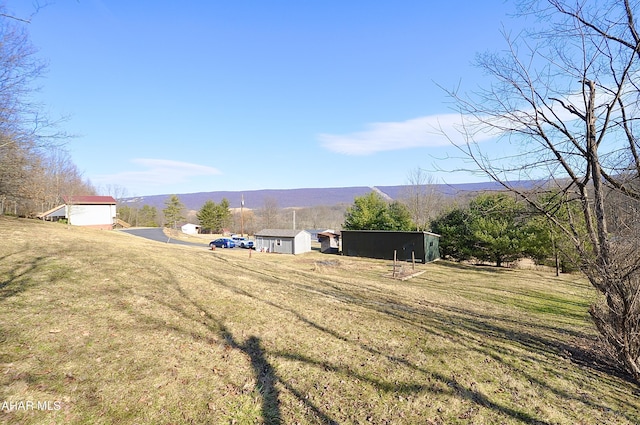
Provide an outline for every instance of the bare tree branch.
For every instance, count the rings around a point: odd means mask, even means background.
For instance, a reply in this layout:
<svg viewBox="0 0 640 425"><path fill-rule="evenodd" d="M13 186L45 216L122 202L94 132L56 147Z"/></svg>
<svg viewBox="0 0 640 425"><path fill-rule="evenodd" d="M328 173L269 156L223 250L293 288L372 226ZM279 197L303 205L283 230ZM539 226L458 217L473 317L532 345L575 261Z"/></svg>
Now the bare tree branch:
<svg viewBox="0 0 640 425"><path fill-rule="evenodd" d="M640 380L640 263L637 253L640 243L640 221L624 211L630 207L640 213L640 138L636 124L640 111L640 36L634 17L639 12L640 4L626 0L580 0L536 0L526 2L530 14L538 14L540 26L534 31L513 39L503 30L508 49L502 54L485 54L478 56L477 65L494 78L494 84L470 94L448 91L463 122L461 129L465 143L456 145L462 154L484 173L507 189L519 195L570 239L579 254L580 268L602 296L602 302L591 309L591 317L616 357L636 379ZM496 134L496 142L506 141L521 148L516 155L491 155L486 142L476 142L476 135ZM534 177L548 182L533 191L526 191L510 182L513 175ZM580 214L561 205L571 205L580 204Z"/></svg>

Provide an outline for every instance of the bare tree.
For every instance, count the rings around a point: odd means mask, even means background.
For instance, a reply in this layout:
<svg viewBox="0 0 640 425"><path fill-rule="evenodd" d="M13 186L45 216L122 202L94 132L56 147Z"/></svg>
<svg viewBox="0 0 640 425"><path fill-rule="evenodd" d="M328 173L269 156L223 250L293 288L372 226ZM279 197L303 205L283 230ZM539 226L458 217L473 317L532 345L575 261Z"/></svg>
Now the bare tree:
<svg viewBox="0 0 640 425"><path fill-rule="evenodd" d="M28 154L16 144L8 143L0 149L0 194L3 200L3 207L1 212L5 213L7 206L13 204L17 210L17 200L21 199L24 187L24 182L28 175L28 167L30 163Z"/></svg>
<svg viewBox="0 0 640 425"><path fill-rule="evenodd" d="M27 16L19 16L15 14L7 12L4 7L0 6L0 18L4 18L15 21L25 23L31 23L32 18L42 9L51 4L48 2L43 3L36 0L31 3L32 8L32 12Z"/></svg>
<svg viewBox="0 0 640 425"><path fill-rule="evenodd" d="M296 220L298 224L298 228L305 229L326 229L339 230L344 220L344 215L348 206L337 204L339 205L327 206L323 205L303 208L297 210L296 215Z"/></svg>
<svg viewBox="0 0 640 425"><path fill-rule="evenodd" d="M68 151L61 147L54 146L41 152L41 159L42 165L46 171L40 182L44 190L44 197L45 209L51 208L61 204L63 196L74 194L77 195L92 195L97 192L91 183L83 178L82 174L74 163Z"/></svg>
<svg viewBox="0 0 640 425"><path fill-rule="evenodd" d="M243 208L242 215L240 209L236 209L236 210L233 214L233 228L237 231L242 231L246 234L252 235L258 230L262 229L256 229L256 217L253 210L247 208Z"/></svg>
<svg viewBox="0 0 640 425"><path fill-rule="evenodd" d="M636 379L640 379L640 257L638 253L638 233L620 229L638 228L628 213L622 217L612 214L611 200L637 211L640 197L640 147L637 126L639 113L640 33L635 20L640 4L626 0L537 0L520 3L526 14L537 18L535 32L526 32L514 38L505 33L507 48L503 53L478 55L477 64L495 81L491 86L471 94L449 91L457 110L463 118L461 130L466 142L457 144L460 150L490 177L521 196L569 237L579 254L581 269L602 298L589 309L595 325L610 348L610 352ZM518 146L522 149L514 155L491 155L485 139L493 135L502 146ZM580 218L556 214L559 204L578 201L581 206ZM534 190L525 191L509 182L523 178L540 180ZM553 198L538 195L545 190L558 194Z"/></svg>
<svg viewBox="0 0 640 425"><path fill-rule="evenodd" d="M256 211L256 214L259 222L262 229L277 228L282 225L281 210L278 205L277 200L273 198L265 198L264 201L263 206Z"/></svg>
<svg viewBox="0 0 640 425"><path fill-rule="evenodd" d="M13 203L15 211L21 210L28 211L34 208L32 204L44 205L47 201L43 182L36 184L37 176L44 176L43 169L45 165L46 149L59 145L66 136L55 129L57 123L48 120L46 116L42 115L40 105L34 103L31 95L36 89L33 84L44 73L45 63L37 58L35 49L31 44L25 26L30 18L20 18L7 12L0 3L0 175L0 197L10 204ZM34 14L42 7L37 1L34 5Z"/></svg>
<svg viewBox="0 0 640 425"><path fill-rule="evenodd" d="M417 167L409 171L407 179L407 186L402 196L402 200L406 205L416 226L417 231L429 230L431 220L435 218L441 208L442 202L441 195L437 192L434 177L426 172L421 167Z"/></svg>
<svg viewBox="0 0 640 425"><path fill-rule="evenodd" d="M129 197L129 194L127 188L118 184L106 184L103 191L104 192L119 201Z"/></svg>

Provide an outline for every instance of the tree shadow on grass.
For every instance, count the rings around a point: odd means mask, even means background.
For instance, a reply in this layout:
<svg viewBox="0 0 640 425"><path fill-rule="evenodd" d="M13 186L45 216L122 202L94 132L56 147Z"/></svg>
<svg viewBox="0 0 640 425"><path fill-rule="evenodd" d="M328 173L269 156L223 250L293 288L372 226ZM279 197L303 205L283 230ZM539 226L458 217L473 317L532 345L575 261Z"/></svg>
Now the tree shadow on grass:
<svg viewBox="0 0 640 425"><path fill-rule="evenodd" d="M281 417L279 395L279 391L276 386L278 379L277 375L273 367L266 358L266 354L261 344L260 338L253 336L249 337L244 343L239 343L229 331L223 326L221 326L220 333L228 345L247 354L250 358L256 384L256 388L262 398L262 415L265 424L274 425L281 424Z"/></svg>
<svg viewBox="0 0 640 425"><path fill-rule="evenodd" d="M203 315L207 319L204 323L198 315L190 311L182 305L155 299L149 299L170 309L185 319L203 323L210 332L219 336L228 346L249 356L255 382L255 387L261 398L261 415L265 425L278 425L282 423L280 392L278 388L279 383L298 399L311 413L316 420L324 424L335 425L339 424L320 408L282 379L268 359L268 354L262 345L261 339L253 334L242 343L229 331L222 320L213 316L206 307L195 300L172 278L165 278L166 282L175 289L181 301L185 301ZM175 331L188 334L195 338L199 337L186 329L173 326L170 328ZM160 326L167 326L164 322L156 320L150 317L145 317L146 321L152 322Z"/></svg>
<svg viewBox="0 0 640 425"><path fill-rule="evenodd" d="M14 265L12 270L8 271L6 275L0 278L0 301L13 297L35 286L36 282L35 278L38 273L45 272L44 267L48 258L42 256L33 258L29 258L19 262ZM7 257L2 257L0 262L4 261Z"/></svg>
<svg viewBox="0 0 640 425"><path fill-rule="evenodd" d="M298 320L311 327L343 342L355 345L373 355L384 357L393 362L401 364L413 370L435 378L435 380L445 384L450 390L452 396L456 396L483 407L490 409L528 424L541 425L549 425L549 423L539 419L522 410L513 409L495 402L475 388L467 387L454 377L449 376L420 367L403 358L391 355L383 352L362 342L352 340L336 331L316 323L303 315L299 312L260 298L246 291L222 282L217 283L241 295L264 303L270 306L290 313ZM391 393L398 393L408 395L428 391L436 394L441 391L434 383L389 382L382 378L366 376L353 370L347 366L337 365L325 361L313 359L301 353L279 352L271 353L277 357L300 362L332 372L341 374L369 384L384 392ZM313 411L324 423L335 424L326 414L314 406ZM308 404L306 400L289 385L281 381L285 387L299 399ZM380 313L389 314L388 310L381 307L380 303L374 303L374 309ZM398 319L404 320L404 318L396 317Z"/></svg>
<svg viewBox="0 0 640 425"><path fill-rule="evenodd" d="M282 424L281 391L285 390L307 407L308 419L330 424L338 423L329 414L310 400L290 382L279 376L269 357L295 361L333 373L337 373L361 382L365 382L386 393L413 394L428 392L439 393L443 388L428 382L392 382L383 377L373 377L362 373L350 366L318 359L298 351L266 351L259 336L252 335L242 342L226 328L223 320L214 316L209 309L196 299L171 276L164 276L166 283L174 288L180 302L175 302L171 297L164 300L153 299L187 319L202 322L198 315L204 313L206 328L221 337L229 347L245 353L250 359L257 390L262 400L261 414L265 424ZM499 340L515 340L531 351L551 356L550 361L568 347L552 339L516 327L518 320L501 319L460 308L447 311L432 308L425 305L405 304L401 301L384 298L379 294L366 296L343 288L332 287L331 294L318 291L322 296L339 297L343 302L366 308L420 330L444 337L471 350L479 351L499 361L503 361L499 352L501 348L475 344L475 338L484 338L488 335ZM239 295L291 314L294 319L341 342L366 351L430 377L444 385L450 395L494 411L523 423L541 425L549 423L522 409L503 404L453 376L425 368L359 340L311 319L296 309L279 304L257 294L228 283L222 279L213 278L214 284L227 289ZM526 369L516 371L543 388L547 388L563 399L585 401L527 373ZM594 399L587 403L598 409L607 407ZM288 282L289 286L304 285L304 283ZM631 416L618 412L631 420ZM185 332L191 332L186 329L176 329Z"/></svg>

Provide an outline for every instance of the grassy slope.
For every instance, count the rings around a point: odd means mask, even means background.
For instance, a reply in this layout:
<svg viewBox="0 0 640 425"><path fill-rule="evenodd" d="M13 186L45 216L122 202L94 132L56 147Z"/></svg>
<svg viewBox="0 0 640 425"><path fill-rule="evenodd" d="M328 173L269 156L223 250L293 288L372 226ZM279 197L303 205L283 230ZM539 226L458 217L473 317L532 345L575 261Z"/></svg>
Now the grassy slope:
<svg viewBox="0 0 640 425"><path fill-rule="evenodd" d="M390 271L390 262L309 254L298 257L233 250L180 247L143 240L116 232L95 231L33 221L0 218L0 341L0 401L58 401L61 410L0 411L0 423L172 423L309 423L546 424L639 423L637 387L597 367L582 349L595 337L586 314L592 291L581 278L536 272L463 267L443 262L417 266L427 272L416 278L402 282L381 277Z"/></svg>

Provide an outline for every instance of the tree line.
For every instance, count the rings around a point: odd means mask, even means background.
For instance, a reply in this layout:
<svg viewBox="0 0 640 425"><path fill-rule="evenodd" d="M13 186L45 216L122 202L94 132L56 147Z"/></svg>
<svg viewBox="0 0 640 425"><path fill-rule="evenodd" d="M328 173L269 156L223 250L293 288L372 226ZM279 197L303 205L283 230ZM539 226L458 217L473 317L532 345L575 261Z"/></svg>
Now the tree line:
<svg viewBox="0 0 640 425"><path fill-rule="evenodd" d="M92 195L97 192L90 181L86 180L73 162L64 145L69 136L58 130L56 121L48 118L42 111L42 106L32 102L34 82L45 73L45 63L37 57L36 50L30 42L26 27L28 20L19 19L6 12L4 6L0 4L0 89L0 214L10 214L24 216L30 216L60 205L64 195Z"/></svg>
<svg viewBox="0 0 640 425"><path fill-rule="evenodd" d="M442 257L456 261L491 262L499 266L525 258L529 258L540 264L557 266L559 272L576 271L577 254L568 241L555 225L525 203L522 199L504 192L479 194L465 203L463 199L450 198L448 207L443 199L434 204L424 203L425 210L443 210L424 226L417 225L411 216L409 204L413 198L388 202L375 192L356 198L345 214L344 228L348 230L377 230L404 231L427 230L440 235L440 252ZM563 214L563 209L570 208L574 215L579 209L576 203L572 205L558 205L558 215Z"/></svg>
<svg viewBox="0 0 640 425"><path fill-rule="evenodd" d="M202 233L221 233L228 231L235 233L253 234L260 230L270 228L329 229L340 229L344 219L345 205L323 206L290 209L279 207L276 199L270 198L265 199L263 206L255 209L232 209L228 200L224 198L218 203L212 200L208 200L196 211L188 211L177 194L173 194L166 199L164 208L159 212L153 206L118 205L118 217L131 225L176 227L188 222L200 225Z"/></svg>

